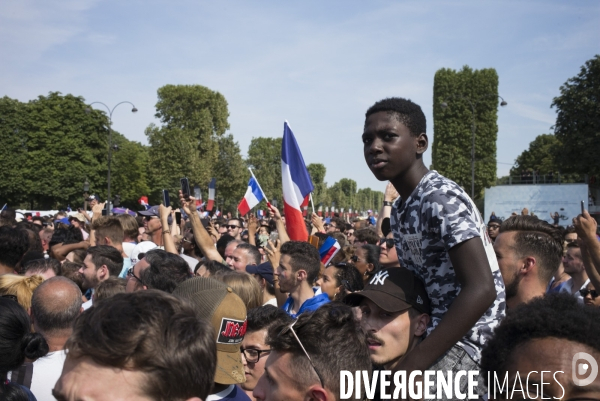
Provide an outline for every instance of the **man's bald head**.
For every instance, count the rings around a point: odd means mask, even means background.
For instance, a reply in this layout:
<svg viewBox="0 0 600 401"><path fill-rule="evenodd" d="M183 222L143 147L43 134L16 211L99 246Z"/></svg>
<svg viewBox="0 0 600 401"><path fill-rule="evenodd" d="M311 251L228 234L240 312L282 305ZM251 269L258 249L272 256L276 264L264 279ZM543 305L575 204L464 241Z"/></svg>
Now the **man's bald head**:
<svg viewBox="0 0 600 401"><path fill-rule="evenodd" d="M64 332L66 330L71 330L76 319L80 315L82 304L82 294L79 288L73 281L61 276L57 276L46 280L35 289L32 297L31 314L33 318L35 331L40 333L45 337Z"/></svg>

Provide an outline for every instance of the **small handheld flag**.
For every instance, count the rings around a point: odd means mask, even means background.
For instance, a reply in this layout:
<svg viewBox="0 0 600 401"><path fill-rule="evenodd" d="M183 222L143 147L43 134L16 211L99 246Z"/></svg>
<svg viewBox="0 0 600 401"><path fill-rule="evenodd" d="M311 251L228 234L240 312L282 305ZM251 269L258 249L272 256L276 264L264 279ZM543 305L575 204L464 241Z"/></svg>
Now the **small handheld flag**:
<svg viewBox="0 0 600 401"><path fill-rule="evenodd" d="M212 211L214 204L215 195L216 189L216 178L212 178L209 184L209 190L208 201L207 205L206 210L211 211Z"/></svg>
<svg viewBox="0 0 600 401"><path fill-rule="evenodd" d="M333 258L341 248L340 244L332 237L328 237L319 249L320 257L321 257L321 261L326 267Z"/></svg>
<svg viewBox="0 0 600 401"><path fill-rule="evenodd" d="M251 209L260 203L264 198L263 192L260 188L257 180L252 176L249 181L247 190L243 198L238 206L238 210L242 216L246 215Z"/></svg>

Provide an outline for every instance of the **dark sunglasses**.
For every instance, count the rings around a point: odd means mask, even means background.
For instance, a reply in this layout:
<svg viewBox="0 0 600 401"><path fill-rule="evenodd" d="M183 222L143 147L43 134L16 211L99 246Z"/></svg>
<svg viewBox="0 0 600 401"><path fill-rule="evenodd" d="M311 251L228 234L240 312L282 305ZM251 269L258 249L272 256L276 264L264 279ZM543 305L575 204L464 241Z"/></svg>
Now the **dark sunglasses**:
<svg viewBox="0 0 600 401"><path fill-rule="evenodd" d="M355 263L359 261L359 259L357 255L353 255L350 259L351 261Z"/></svg>
<svg viewBox="0 0 600 401"><path fill-rule="evenodd" d="M501 227L498 225L488 225L488 229L498 229Z"/></svg>
<svg viewBox="0 0 600 401"><path fill-rule="evenodd" d="M586 297L589 294L591 294L592 299L596 299L599 295L598 291L594 290L582 289L579 291L582 296L582 297Z"/></svg>
<svg viewBox="0 0 600 401"><path fill-rule="evenodd" d="M386 247L389 249L393 248L394 246L394 239L392 238L382 238L381 240L380 238L379 244L380 246L385 243Z"/></svg>
<svg viewBox="0 0 600 401"><path fill-rule="evenodd" d="M240 226L234 225L225 225L226 228L231 229L241 228Z"/></svg>

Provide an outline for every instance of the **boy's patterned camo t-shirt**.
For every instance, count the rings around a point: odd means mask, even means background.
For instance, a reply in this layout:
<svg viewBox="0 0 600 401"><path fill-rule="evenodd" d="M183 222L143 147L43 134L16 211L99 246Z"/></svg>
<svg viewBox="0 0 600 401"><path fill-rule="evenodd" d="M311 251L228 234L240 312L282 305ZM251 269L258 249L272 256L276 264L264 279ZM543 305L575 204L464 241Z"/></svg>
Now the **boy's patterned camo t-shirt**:
<svg viewBox="0 0 600 401"><path fill-rule="evenodd" d="M391 216L391 223L398 256L401 266L413 271L424 283L431 302L431 323L426 334L430 334L444 316L450 306L461 290L448 253L450 249L458 244L475 237L480 238L485 249L493 275L496 292L496 300L458 344L468 352L478 364L482 347L505 315L505 289L491 241L487 233L486 226L476 207L470 198L459 185L435 172L430 170L422 179L408 199L404 203L399 197L394 204Z"/></svg>

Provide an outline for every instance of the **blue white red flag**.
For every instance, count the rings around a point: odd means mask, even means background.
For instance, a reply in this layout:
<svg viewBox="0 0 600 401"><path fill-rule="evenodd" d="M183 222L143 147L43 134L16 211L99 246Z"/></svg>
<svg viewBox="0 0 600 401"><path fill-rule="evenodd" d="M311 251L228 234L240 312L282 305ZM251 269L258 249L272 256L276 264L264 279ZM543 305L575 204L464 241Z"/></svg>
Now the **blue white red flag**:
<svg viewBox="0 0 600 401"><path fill-rule="evenodd" d="M216 189L216 178L212 178L209 184L209 188L208 201L207 205L206 210L211 211L212 211L214 204L215 195Z"/></svg>
<svg viewBox="0 0 600 401"><path fill-rule="evenodd" d="M248 183L248 187L246 193L238 206L238 210L242 216L246 215L251 209L260 203L264 198L262 191L257 181L254 177L251 177Z"/></svg>
<svg viewBox="0 0 600 401"><path fill-rule="evenodd" d="M321 257L321 261L326 267L333 258L341 248L340 244L332 237L328 237L319 249L320 257Z"/></svg>
<svg viewBox="0 0 600 401"><path fill-rule="evenodd" d="M257 217L262 219L263 218L265 217L265 213L264 210L258 210L257 213Z"/></svg>
<svg viewBox="0 0 600 401"><path fill-rule="evenodd" d="M308 240L308 234L302 213L303 206L307 205L309 196L314 187L298 145L291 129L286 121L284 124L284 130L282 146L282 182L284 206L284 213L286 217L286 225L287 231L291 240L304 241Z"/></svg>

